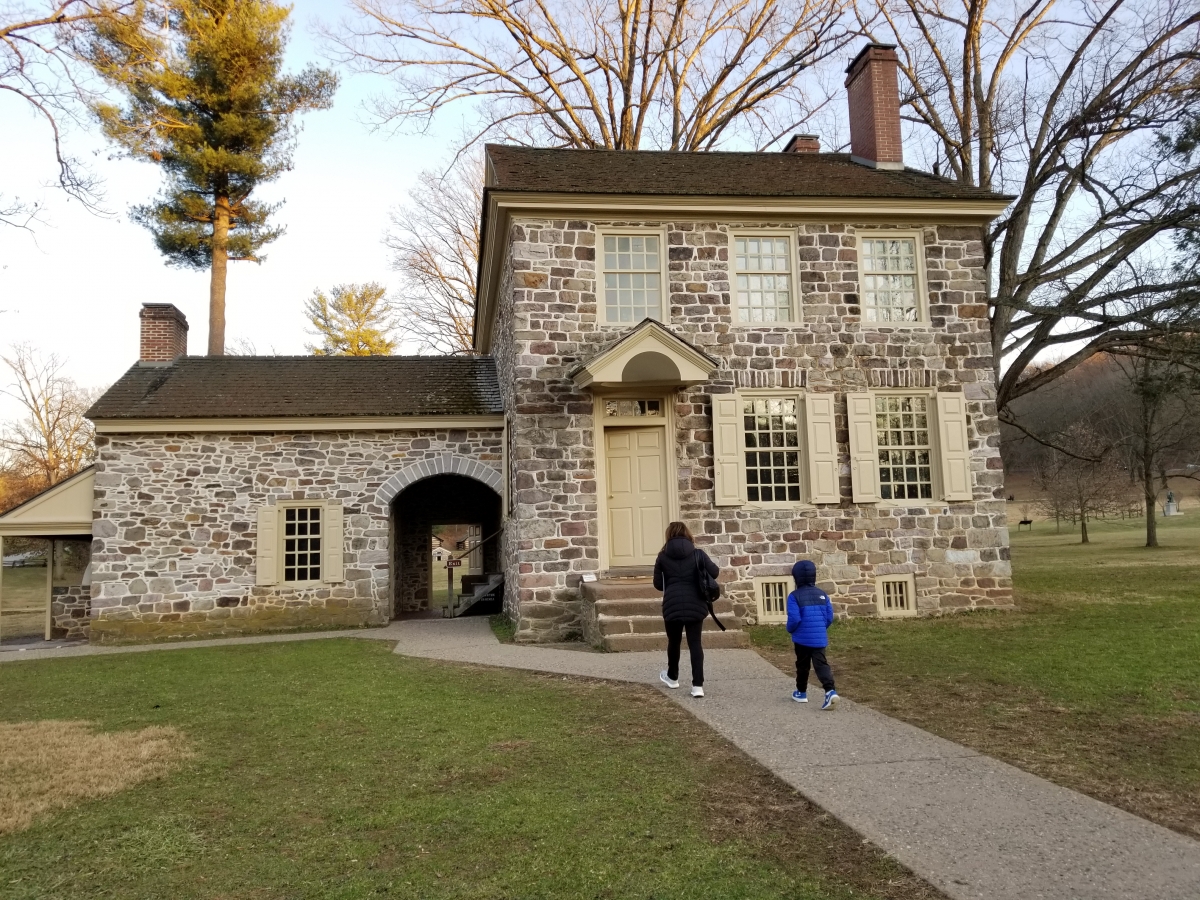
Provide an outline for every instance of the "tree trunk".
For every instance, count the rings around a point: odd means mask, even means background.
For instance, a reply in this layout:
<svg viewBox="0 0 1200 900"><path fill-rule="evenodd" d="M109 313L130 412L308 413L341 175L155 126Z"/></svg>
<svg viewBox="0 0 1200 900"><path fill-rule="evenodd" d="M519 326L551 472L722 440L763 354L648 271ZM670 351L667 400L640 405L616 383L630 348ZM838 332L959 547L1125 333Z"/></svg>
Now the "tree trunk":
<svg viewBox="0 0 1200 900"><path fill-rule="evenodd" d="M208 351L208 356L223 356L225 344L225 306L228 254L227 244L230 218L229 197L219 195L215 198L212 241Z"/></svg>
<svg viewBox="0 0 1200 900"><path fill-rule="evenodd" d="M1144 413L1142 441L1142 467L1141 478L1143 486L1146 514L1146 547L1157 547L1156 492L1154 481L1154 472L1153 465L1154 459L1151 430L1144 421L1149 417Z"/></svg>
<svg viewBox="0 0 1200 900"><path fill-rule="evenodd" d="M1087 526L1087 521L1086 516L1081 518L1081 537L1082 535L1081 544L1088 544L1089 540Z"/></svg>

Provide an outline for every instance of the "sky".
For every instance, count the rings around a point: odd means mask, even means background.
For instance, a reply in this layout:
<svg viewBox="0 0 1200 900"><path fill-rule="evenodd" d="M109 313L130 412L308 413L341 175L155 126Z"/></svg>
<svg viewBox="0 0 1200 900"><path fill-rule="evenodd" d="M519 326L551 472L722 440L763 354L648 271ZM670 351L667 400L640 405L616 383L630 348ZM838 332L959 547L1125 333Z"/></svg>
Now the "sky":
<svg viewBox="0 0 1200 900"><path fill-rule="evenodd" d="M102 177L110 219L94 216L50 186L56 174L48 130L19 103L0 94L0 192L43 203L43 220L32 233L0 226L0 354L16 343L28 343L43 354L55 353L64 363L64 372L82 386L99 389L112 383L138 358L138 312L144 302L171 302L189 318L189 352L203 354L207 339L208 272L167 267L148 230L129 221L128 208L156 197L161 184L158 168L149 163L113 158L111 149L93 127L74 127L67 136L68 149ZM402 202L422 169L440 169L450 157L450 123L443 123L440 135L391 134L370 129L363 101L387 87L381 80L344 73L332 110L305 114L292 170L255 193L262 201L286 201L276 218L288 232L266 248L265 263L230 263L227 294L227 346L248 341L258 353L303 354L309 340L301 306L314 289L346 282L380 281L392 287L398 282L381 239L389 223L389 210ZM333 0L295 0L287 66L294 72L310 61L324 64L313 25L338 18L342 8ZM15 401L0 396L0 421L17 416Z"/></svg>

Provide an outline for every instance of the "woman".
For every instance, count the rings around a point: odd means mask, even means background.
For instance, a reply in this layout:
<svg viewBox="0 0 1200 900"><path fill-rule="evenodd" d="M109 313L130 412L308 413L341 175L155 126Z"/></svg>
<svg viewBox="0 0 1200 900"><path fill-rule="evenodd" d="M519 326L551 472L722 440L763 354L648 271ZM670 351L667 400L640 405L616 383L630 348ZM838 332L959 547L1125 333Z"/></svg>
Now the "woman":
<svg viewBox="0 0 1200 900"><path fill-rule="evenodd" d="M720 571L705 552L695 547L692 534L683 522L671 522L666 531L666 542L655 562L653 582L655 589L663 591L663 612L668 640L668 668L660 673L660 680L669 688L679 688L679 665L682 636L686 630L691 662L692 682L691 697L703 698L703 653L701 638L704 621L708 615L708 605L700 589L697 559L714 579Z"/></svg>

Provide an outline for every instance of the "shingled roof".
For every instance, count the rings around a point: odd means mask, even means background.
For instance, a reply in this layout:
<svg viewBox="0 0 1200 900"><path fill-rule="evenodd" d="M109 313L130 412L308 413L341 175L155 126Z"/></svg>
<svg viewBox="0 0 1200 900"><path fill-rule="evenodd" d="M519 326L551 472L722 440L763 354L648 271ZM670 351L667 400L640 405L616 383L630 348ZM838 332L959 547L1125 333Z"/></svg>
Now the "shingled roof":
<svg viewBox="0 0 1200 900"><path fill-rule="evenodd" d="M909 199L942 200L1004 200L1004 196L910 168L899 170L877 169L852 161L849 154L831 153L705 152L630 151L529 148L490 144L485 147L488 161L487 188L494 191L546 193L680 196Z"/></svg>
<svg viewBox="0 0 1200 900"><path fill-rule="evenodd" d="M375 417L497 415L503 410L494 360L489 357L380 356L372 357L181 357L166 366L133 365L86 413L92 420L145 419L321 417Z"/></svg>

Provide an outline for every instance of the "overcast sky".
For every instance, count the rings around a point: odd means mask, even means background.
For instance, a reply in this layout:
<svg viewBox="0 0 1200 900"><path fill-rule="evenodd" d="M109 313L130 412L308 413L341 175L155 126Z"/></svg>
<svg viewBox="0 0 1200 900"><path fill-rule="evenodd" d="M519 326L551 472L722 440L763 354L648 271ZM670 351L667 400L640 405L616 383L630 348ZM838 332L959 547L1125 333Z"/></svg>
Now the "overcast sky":
<svg viewBox="0 0 1200 900"><path fill-rule="evenodd" d="M22 341L63 358L69 375L85 387L106 387L137 359L139 310L143 302L174 302L189 318L189 351L203 354L207 338L208 273L166 267L147 230L128 221L128 208L155 197L161 184L158 169L150 163L109 159L110 150L92 128L76 128L68 135L69 149L103 178L111 219L98 218L47 185L55 176L47 130L17 101L0 93L0 187L6 195L40 199L45 205L45 220L32 234L0 226L0 311L0 350ZM401 202L421 169L441 167L448 156L448 145L436 136L391 135L370 131L361 102L383 86L380 82L344 74L333 109L304 115L293 170L256 194L262 199L287 201L276 217L288 232L267 248L264 264L230 263L227 299L227 342L250 341L260 353L302 353L307 339L301 305L316 287L374 280L396 284L382 240L390 208ZM337 15L338 5L330 0L296 0L288 66L293 70L321 57L311 28L316 18ZM0 420L16 413L12 402L0 397ZM445 123L445 133L458 133L457 123Z"/></svg>

